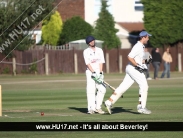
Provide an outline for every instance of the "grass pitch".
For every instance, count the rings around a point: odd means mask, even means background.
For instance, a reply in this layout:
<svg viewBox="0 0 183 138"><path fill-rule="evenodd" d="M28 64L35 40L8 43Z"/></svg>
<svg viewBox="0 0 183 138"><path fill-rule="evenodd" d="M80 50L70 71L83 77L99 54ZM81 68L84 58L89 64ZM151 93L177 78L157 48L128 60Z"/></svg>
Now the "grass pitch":
<svg viewBox="0 0 183 138"><path fill-rule="evenodd" d="M112 111L113 111L112 115L101 115L97 114L91 115L86 114L87 111L86 88L85 74L80 74L76 75L72 74L68 74L45 76L15 76L17 77L9 76L1 76L0 80L0 84L2 87L2 99L3 115L0 119L0 122L112 122L183 122L183 77L182 73L171 73L171 79L148 80L149 88L147 107L152 111L152 115L137 114L136 108L138 101L138 85L134 83L127 91L124 95L124 98L120 98L113 107ZM9 137L14 138L28 137L26 138L55 137L88 137L86 138L95 137L107 137L111 138L126 137L146 137L150 138L153 137L170 138L174 137L181 138L183 137L183 132L86 132L81 132L0 132L0 137L4 138ZM116 87L120 84L125 74L105 74L105 80L113 86ZM108 87L104 100L108 99L112 92ZM44 112L44 116L41 116L41 112Z"/></svg>

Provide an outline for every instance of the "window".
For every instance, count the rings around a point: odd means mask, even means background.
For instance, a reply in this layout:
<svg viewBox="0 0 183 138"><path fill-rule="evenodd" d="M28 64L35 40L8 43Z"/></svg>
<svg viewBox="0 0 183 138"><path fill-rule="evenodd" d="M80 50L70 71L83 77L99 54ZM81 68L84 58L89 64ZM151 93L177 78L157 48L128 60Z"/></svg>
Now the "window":
<svg viewBox="0 0 183 138"><path fill-rule="evenodd" d="M97 17L99 13L101 8L101 0L95 0L94 7L94 11L96 16L97 14ZM108 7L107 9L112 15L112 0L106 0L107 2Z"/></svg>
<svg viewBox="0 0 183 138"><path fill-rule="evenodd" d="M135 2L135 3L134 7L135 11L143 11L143 3L142 5L141 0L134 0Z"/></svg>

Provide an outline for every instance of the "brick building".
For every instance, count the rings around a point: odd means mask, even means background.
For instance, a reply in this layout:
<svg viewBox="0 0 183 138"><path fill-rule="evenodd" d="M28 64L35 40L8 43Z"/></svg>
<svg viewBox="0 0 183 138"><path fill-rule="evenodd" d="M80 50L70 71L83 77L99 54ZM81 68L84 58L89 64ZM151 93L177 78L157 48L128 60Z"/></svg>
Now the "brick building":
<svg viewBox="0 0 183 138"><path fill-rule="evenodd" d="M140 31L145 29L143 23L143 6L140 2L140 0L108 0L108 4L109 6L108 10L113 16L116 23L115 28L119 30L120 31L116 34L120 39L122 43L121 48L129 48L136 42L137 36L130 35L129 33L135 31ZM100 11L101 4L100 0L57 0L57 4L59 4L57 9L60 13L63 21L74 16L79 16L92 25L94 25L94 23L98 18L98 14Z"/></svg>
<svg viewBox="0 0 183 138"><path fill-rule="evenodd" d="M108 4L109 6L108 10L113 16L116 23L114 27L120 31L115 34L119 37L121 42L122 42L121 47L122 48L131 48L132 45L136 42L137 38L137 36L132 35L128 34L133 31L140 31L144 29L145 29L143 23L143 6L140 2L140 0L108 0ZM55 5L61 16L62 20L63 21L64 21L74 16L79 16L89 23L93 26L95 22L98 18L98 14L100 11L101 4L100 0L56 0Z"/></svg>

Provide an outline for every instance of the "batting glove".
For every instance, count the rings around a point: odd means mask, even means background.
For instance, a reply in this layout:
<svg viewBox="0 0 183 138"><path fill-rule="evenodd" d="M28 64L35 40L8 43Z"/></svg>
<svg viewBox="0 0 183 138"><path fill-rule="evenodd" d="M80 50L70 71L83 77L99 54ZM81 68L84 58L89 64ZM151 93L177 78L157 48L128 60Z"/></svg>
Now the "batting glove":
<svg viewBox="0 0 183 138"><path fill-rule="evenodd" d="M103 72L100 72L97 82L97 83L102 84L103 82L104 77Z"/></svg>
<svg viewBox="0 0 183 138"><path fill-rule="evenodd" d="M96 73L97 72L93 72L91 76L91 77L95 82L99 84L103 83L103 79L99 77L98 76Z"/></svg>
<svg viewBox="0 0 183 138"><path fill-rule="evenodd" d="M141 73L143 73L147 71L147 67L146 67L143 65L137 65L136 67L135 65L135 69L139 71Z"/></svg>
<svg viewBox="0 0 183 138"><path fill-rule="evenodd" d="M98 78L98 80L96 81L98 84L102 84L103 83L103 79Z"/></svg>
<svg viewBox="0 0 183 138"><path fill-rule="evenodd" d="M98 78L103 80L104 79L104 75L103 72L100 72L99 76L100 77Z"/></svg>
<svg viewBox="0 0 183 138"><path fill-rule="evenodd" d="M152 57L150 56L148 57L150 58L145 60L145 64L148 64L152 63Z"/></svg>
<svg viewBox="0 0 183 138"><path fill-rule="evenodd" d="M95 81L99 80L98 79L98 77L96 73L97 72L92 72L91 78Z"/></svg>

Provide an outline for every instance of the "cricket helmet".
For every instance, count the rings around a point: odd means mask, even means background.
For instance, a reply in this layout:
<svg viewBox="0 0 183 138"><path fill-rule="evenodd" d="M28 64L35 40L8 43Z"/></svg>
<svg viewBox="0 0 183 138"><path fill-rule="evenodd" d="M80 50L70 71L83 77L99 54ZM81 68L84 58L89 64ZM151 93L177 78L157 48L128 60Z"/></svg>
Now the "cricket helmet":
<svg viewBox="0 0 183 138"><path fill-rule="evenodd" d="M96 39L92 36L87 36L85 40L86 40L86 44L90 44L89 43L94 40Z"/></svg>

